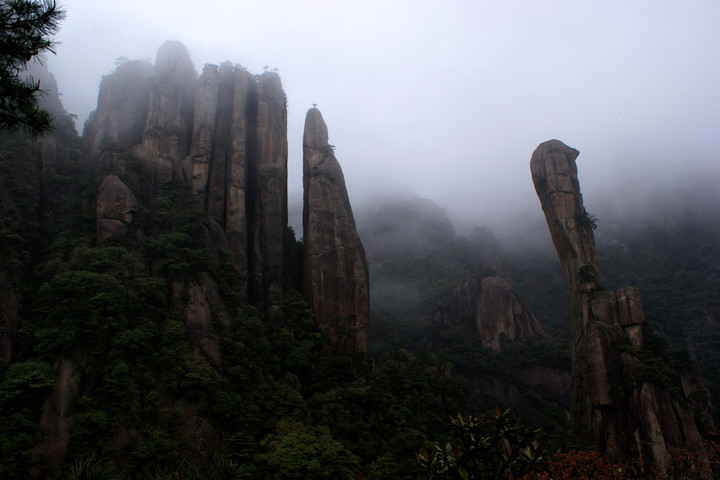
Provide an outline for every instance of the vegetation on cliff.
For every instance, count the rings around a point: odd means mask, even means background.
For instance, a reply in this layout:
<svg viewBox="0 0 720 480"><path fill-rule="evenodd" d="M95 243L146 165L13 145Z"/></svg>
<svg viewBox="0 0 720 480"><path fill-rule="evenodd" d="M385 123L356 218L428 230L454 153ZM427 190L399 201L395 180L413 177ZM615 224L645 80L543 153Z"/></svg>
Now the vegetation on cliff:
<svg viewBox="0 0 720 480"><path fill-rule="evenodd" d="M601 455L568 451L579 445L568 435L569 317L565 284L556 262L503 249L486 228L459 237L444 212L429 201L407 199L357 214L370 265L372 296L368 354L340 349L301 294L304 246L287 226L278 236L254 232L255 273L272 294L253 305L247 294L247 258L229 247L229 234L246 235L226 227L242 215L230 207L256 203L252 215L261 216L262 199L238 194L245 184L217 180L230 172L253 179L217 162L197 179L178 140L171 161L158 133L157 157L142 140L148 95L164 104L150 64L128 62L117 71L142 81L132 97L105 81L103 115L95 114L85 139L78 138L66 117L50 137L0 136L0 394L0 479L32 476L83 478L499 478L509 474L559 477L574 467L580 477L642 474L642 466L616 464ZM686 347L708 376L711 390L718 390L718 337L717 216L685 219L682 228L622 231L607 245L606 284L632 279L645 291L648 321L671 340L669 345L655 337L633 356L642 364L636 382L671 385L689 364L689 358L671 347ZM501 336L496 350L487 347L470 314L443 325L433 320L437 310L461 286L489 278L501 276L519 305L534 312L549 334L516 341ZM189 122L178 137L201 144L197 150L239 162L241 146L248 140L247 158L255 158L258 134L254 126L234 133L234 144L227 144L227 111L213 135L199 128L193 141ZM108 174L135 199L121 208L122 228L99 235L101 185ZM241 87L209 100L206 108L237 92L235 116L252 124L257 114L250 73L224 66ZM286 107L278 76L266 73L258 82L265 84L277 114ZM283 199L282 182L272 168L263 174L278 199ZM278 132L273 138L274 160L282 164L285 138ZM259 256L272 236L274 263L268 267ZM131 120L125 124L108 121L123 103ZM281 202L273 200L275 226L286 223ZM562 453L551 458L540 454L543 446ZM685 458L680 466L707 459ZM222 157L231 146L237 155ZM128 131L110 132L110 124ZM196 183L214 186L204 192Z"/></svg>

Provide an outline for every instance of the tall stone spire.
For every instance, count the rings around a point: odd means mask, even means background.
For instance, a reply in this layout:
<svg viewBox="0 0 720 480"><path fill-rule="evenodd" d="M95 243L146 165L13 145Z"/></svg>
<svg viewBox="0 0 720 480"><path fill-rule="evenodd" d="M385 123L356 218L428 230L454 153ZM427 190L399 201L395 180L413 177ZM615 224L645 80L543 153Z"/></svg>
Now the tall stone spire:
<svg viewBox="0 0 720 480"><path fill-rule="evenodd" d="M304 195L303 225L304 233L304 294L314 310L319 327L329 334L338 350L347 353L367 351L369 308L369 288L368 269L363 246L358 235L346 188L343 172L328 141L328 131L319 109L311 108L306 115L303 146L303 173Z"/></svg>
<svg viewBox="0 0 720 480"><path fill-rule="evenodd" d="M155 82L149 93L147 116L142 141L155 165L155 185L169 182L175 179L183 179L182 162L185 158L189 149L192 131L193 96L197 76L185 46L179 42L170 41L163 44L158 50L155 66L156 74Z"/></svg>
<svg viewBox="0 0 720 480"><path fill-rule="evenodd" d="M287 115L286 98L279 76L275 73L267 72L257 76L257 97L254 114L255 120L250 138L254 140L248 155L249 160L248 171L250 218L250 301L268 314L271 319L279 308L283 293L284 271L284 241L288 218L287 207L287 159L288 155L287 132Z"/></svg>
<svg viewBox="0 0 720 480"><path fill-rule="evenodd" d="M623 287L617 292L606 290L601 283L593 231L596 225L584 208L575 161L579 152L557 140L550 140L539 145L532 156L530 166L533 180L548 226L571 292L572 340L572 426L585 442L594 444L600 451L611 451L625 458L642 458L645 464L663 472L673 452L681 448L703 459L707 456L692 410L707 411L705 403L710 401L701 379L691 370L678 372L676 394L672 393L668 385L654 384L640 374L643 365L637 353L644 343L649 327L645 325L641 296L633 286ZM706 428L712 428L712 418L699 418Z"/></svg>

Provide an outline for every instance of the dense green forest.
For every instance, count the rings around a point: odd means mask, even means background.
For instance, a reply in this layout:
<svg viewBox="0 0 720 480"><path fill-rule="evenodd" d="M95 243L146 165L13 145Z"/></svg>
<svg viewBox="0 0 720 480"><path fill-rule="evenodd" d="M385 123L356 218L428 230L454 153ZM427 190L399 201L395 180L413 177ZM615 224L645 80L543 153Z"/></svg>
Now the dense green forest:
<svg viewBox="0 0 720 480"><path fill-rule="evenodd" d="M439 476L438 448L454 438L462 444L463 428L480 428L512 417L509 412L449 420L458 414L471 415L511 407L525 416L525 424L543 428L531 436L552 450L576 447L567 439L564 407L535 392L523 372L542 367L566 373L569 368L567 292L554 256L505 250L487 229L477 229L467 236L457 236L445 213L429 201L411 200L382 206L383 216L370 210L359 214L373 281L371 351L368 357L328 354L328 341L315 326L312 313L298 292L286 292L278 324L269 325L237 294L232 269L222 253L206 251L203 211L187 185L175 182L152 191L132 164L121 176L140 197L132 233L96 247L93 203L100 182L68 120L55 133L68 147L68 162L49 169L38 164L33 141L23 135L2 137L0 155L2 265L16 288L20 315L12 363L0 365L0 408L4 412L0 434L0 476L21 479L31 466L42 471L44 460L38 453L44 404L58 384L63 365L74 365L83 378L73 386L81 391L71 414L68 449L61 470L69 478L170 478L179 471L180 478L399 478ZM601 264L609 286L633 283L644 293L648 322L668 339L663 351L686 348L699 365L717 401L720 330L717 325L720 248L717 214L712 211L678 217L673 222L617 228L607 241L600 241ZM430 320L441 300L464 278L492 275L511 277L523 302L535 312L549 336L507 346L499 352L485 348L477 338L450 330L437 342ZM183 320L171 307L172 282L207 275L213 277L232 315L218 326L223 363L216 367L189 343ZM303 248L289 230L290 249Z"/></svg>
<svg viewBox="0 0 720 480"><path fill-rule="evenodd" d="M41 406L55 385L59 361L79 366L83 378L80 396L74 407L65 471L70 472L87 464L110 475L122 473L134 478L160 478L178 471L216 476L223 472L236 478L339 478L360 470L386 478L414 469L414 452L430 438L442 438L448 417L465 408L459 386L442 372L450 367L432 354L399 350L370 359L322 354L326 340L315 327L312 314L298 293L288 292L284 300L281 325L274 329L261 322L255 310L235 295L228 265L212 262L201 241L203 216L187 185L172 184L143 199L135 227L145 232L144 251L139 253L134 236L95 247L93 200L98 184L76 138L67 133L72 142L72 164L48 178L40 175L28 138L3 136L0 163L4 198L2 216L2 260L17 286L21 314L13 363L0 369L0 407L4 413L0 435L1 478L22 478L29 462L43 463L34 456ZM199 275L212 275L233 312L229 325L220 325L223 366L215 368L189 345L182 319L169 308L171 281ZM143 191L139 178L130 172L124 180ZM43 194L57 195L46 200L57 210L42 209Z"/></svg>
<svg viewBox="0 0 720 480"><path fill-rule="evenodd" d="M285 293L276 319L270 323L244 299L228 250L215 238L200 199L184 181L152 185L138 160L113 144L103 145L103 152L118 160L103 169L88 157L86 140L76 135L72 120L55 106L56 131L46 138L0 133L0 280L3 321L15 311L18 319L4 335L14 337L11 362L0 361L0 478L48 477L93 478L501 478L510 474L532 478L582 478L627 478L643 473L638 465L613 466L614 459L576 451L585 447L568 434L570 349L569 294L554 251L519 247L521 242L499 240L483 226L458 236L446 212L429 200L397 197L355 209L370 266L371 286L370 348L368 354L342 355L316 325L313 312L297 289L303 246L290 227L286 233ZM643 292L647 322L658 333L637 356L645 365L642 381L670 385L694 361L706 380L716 405L720 398L720 325L720 211L710 189L659 201L637 218L601 214L597 234L602 274L608 289L632 283ZM505 341L500 349L489 348L478 335L459 328L441 328L433 318L458 286L492 276L506 278L522 304L536 315L546 334L520 342ZM212 313L221 360L214 359L194 342L178 306L177 284L213 281L227 311ZM139 200L126 234L97 243L95 203L103 176L116 173ZM68 446L59 465L52 464L48 452L56 442ZM697 459L685 459L676 464L685 467Z"/></svg>
<svg viewBox="0 0 720 480"><path fill-rule="evenodd" d="M0 136L0 479L474 479L709 478L720 471L720 453L703 384L687 386L696 367L704 377L720 423L720 203L716 185L689 182L643 196L620 208L597 200L598 214L583 213L597 236L601 279L591 293L633 285L643 293L647 329L642 325L640 346L617 340L603 359L621 357L631 377L627 385L605 384L618 397L654 395L652 416L665 407L698 429L696 450L677 424L669 427L676 448L666 440L656 415L651 436L635 433L636 451L609 444L605 451L594 451L568 423L581 404L571 397L570 294L544 224L519 226L514 237L498 238L483 225L458 235L448 213L430 200L398 195L355 206L357 224L369 262L370 288L369 347L349 351L340 345L353 345L352 314L320 325L307 298L303 254L311 251L287 224L287 189L285 184L287 99L275 72L253 77L239 64L206 65L200 82L184 46L169 41L156 63L120 60L116 72L103 78L97 105L81 138L60 102L53 76L27 60L54 46L51 39L65 13L53 2L12 1L1 4L0 18L6 37ZM101 184L110 176L122 186L110 195L125 196L120 219L101 216ZM486 284L496 288L489 318L511 325L498 336L481 325ZM196 169L206 169L203 190L195 187ZM325 181L344 184L339 165ZM235 224L226 231L227 211L235 208ZM270 190L286 204L260 199ZM646 455L658 445L668 448L656 457ZM103 219L115 222L100 235ZM265 221L281 228L254 228ZM602 403L605 409L630 403ZM349 203L343 184L340 200ZM352 220L353 212L336 210ZM662 459L652 465L639 459Z"/></svg>

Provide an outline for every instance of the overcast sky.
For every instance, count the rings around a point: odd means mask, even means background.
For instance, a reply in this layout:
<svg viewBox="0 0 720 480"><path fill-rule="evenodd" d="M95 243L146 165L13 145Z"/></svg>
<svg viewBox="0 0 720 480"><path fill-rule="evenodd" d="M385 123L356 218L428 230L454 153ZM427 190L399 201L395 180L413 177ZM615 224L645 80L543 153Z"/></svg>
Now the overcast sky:
<svg viewBox="0 0 720 480"><path fill-rule="evenodd" d="M302 129L306 110L316 103L324 116L354 204L381 194L401 182L420 196L433 199L459 221L514 221L517 209L539 209L527 166L532 152L541 141L557 138L581 151L578 163L586 204L592 204L602 194L625 195L645 185L657 186L703 167L702 179L720 180L720 1L609 0L441 1L415 0L256 0L126 0L122 1L62 0L68 17L62 22L57 53L46 60L56 76L66 109L83 121L95 107L100 77L111 72L118 57L153 59L164 40L179 40L187 46L198 73L205 64L229 60L261 74L265 65L278 70L288 97L290 200L296 206L301 200Z"/></svg>

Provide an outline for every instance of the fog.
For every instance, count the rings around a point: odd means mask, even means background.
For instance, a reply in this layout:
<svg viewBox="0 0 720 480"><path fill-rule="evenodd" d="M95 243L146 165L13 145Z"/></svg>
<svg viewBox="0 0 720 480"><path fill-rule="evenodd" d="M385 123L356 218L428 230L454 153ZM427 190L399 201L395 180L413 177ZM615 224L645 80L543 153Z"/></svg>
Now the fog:
<svg viewBox="0 0 720 480"><path fill-rule="evenodd" d="M715 0L685 2L649 0L595 2L571 0L482 1L376 0L353 1L307 0L219 1L127 1L63 0L68 17L61 24L56 55L46 58L51 71L55 74L66 110L78 116L78 129L95 105L101 76L111 72L118 57L154 59L157 48L168 39L185 43L199 73L205 63L236 62L256 73L277 68L288 96L289 140L289 193L292 212L299 212L302 195L302 131L305 113L314 103L322 111L344 172L351 201L359 205L398 190L409 190L444 207L460 230L483 223L500 230L519 223L543 220L527 167L532 152L540 142L556 137L579 150L580 181L589 210L605 201L619 212L641 195L700 180L714 193L720 183L720 48L720 3Z"/></svg>

